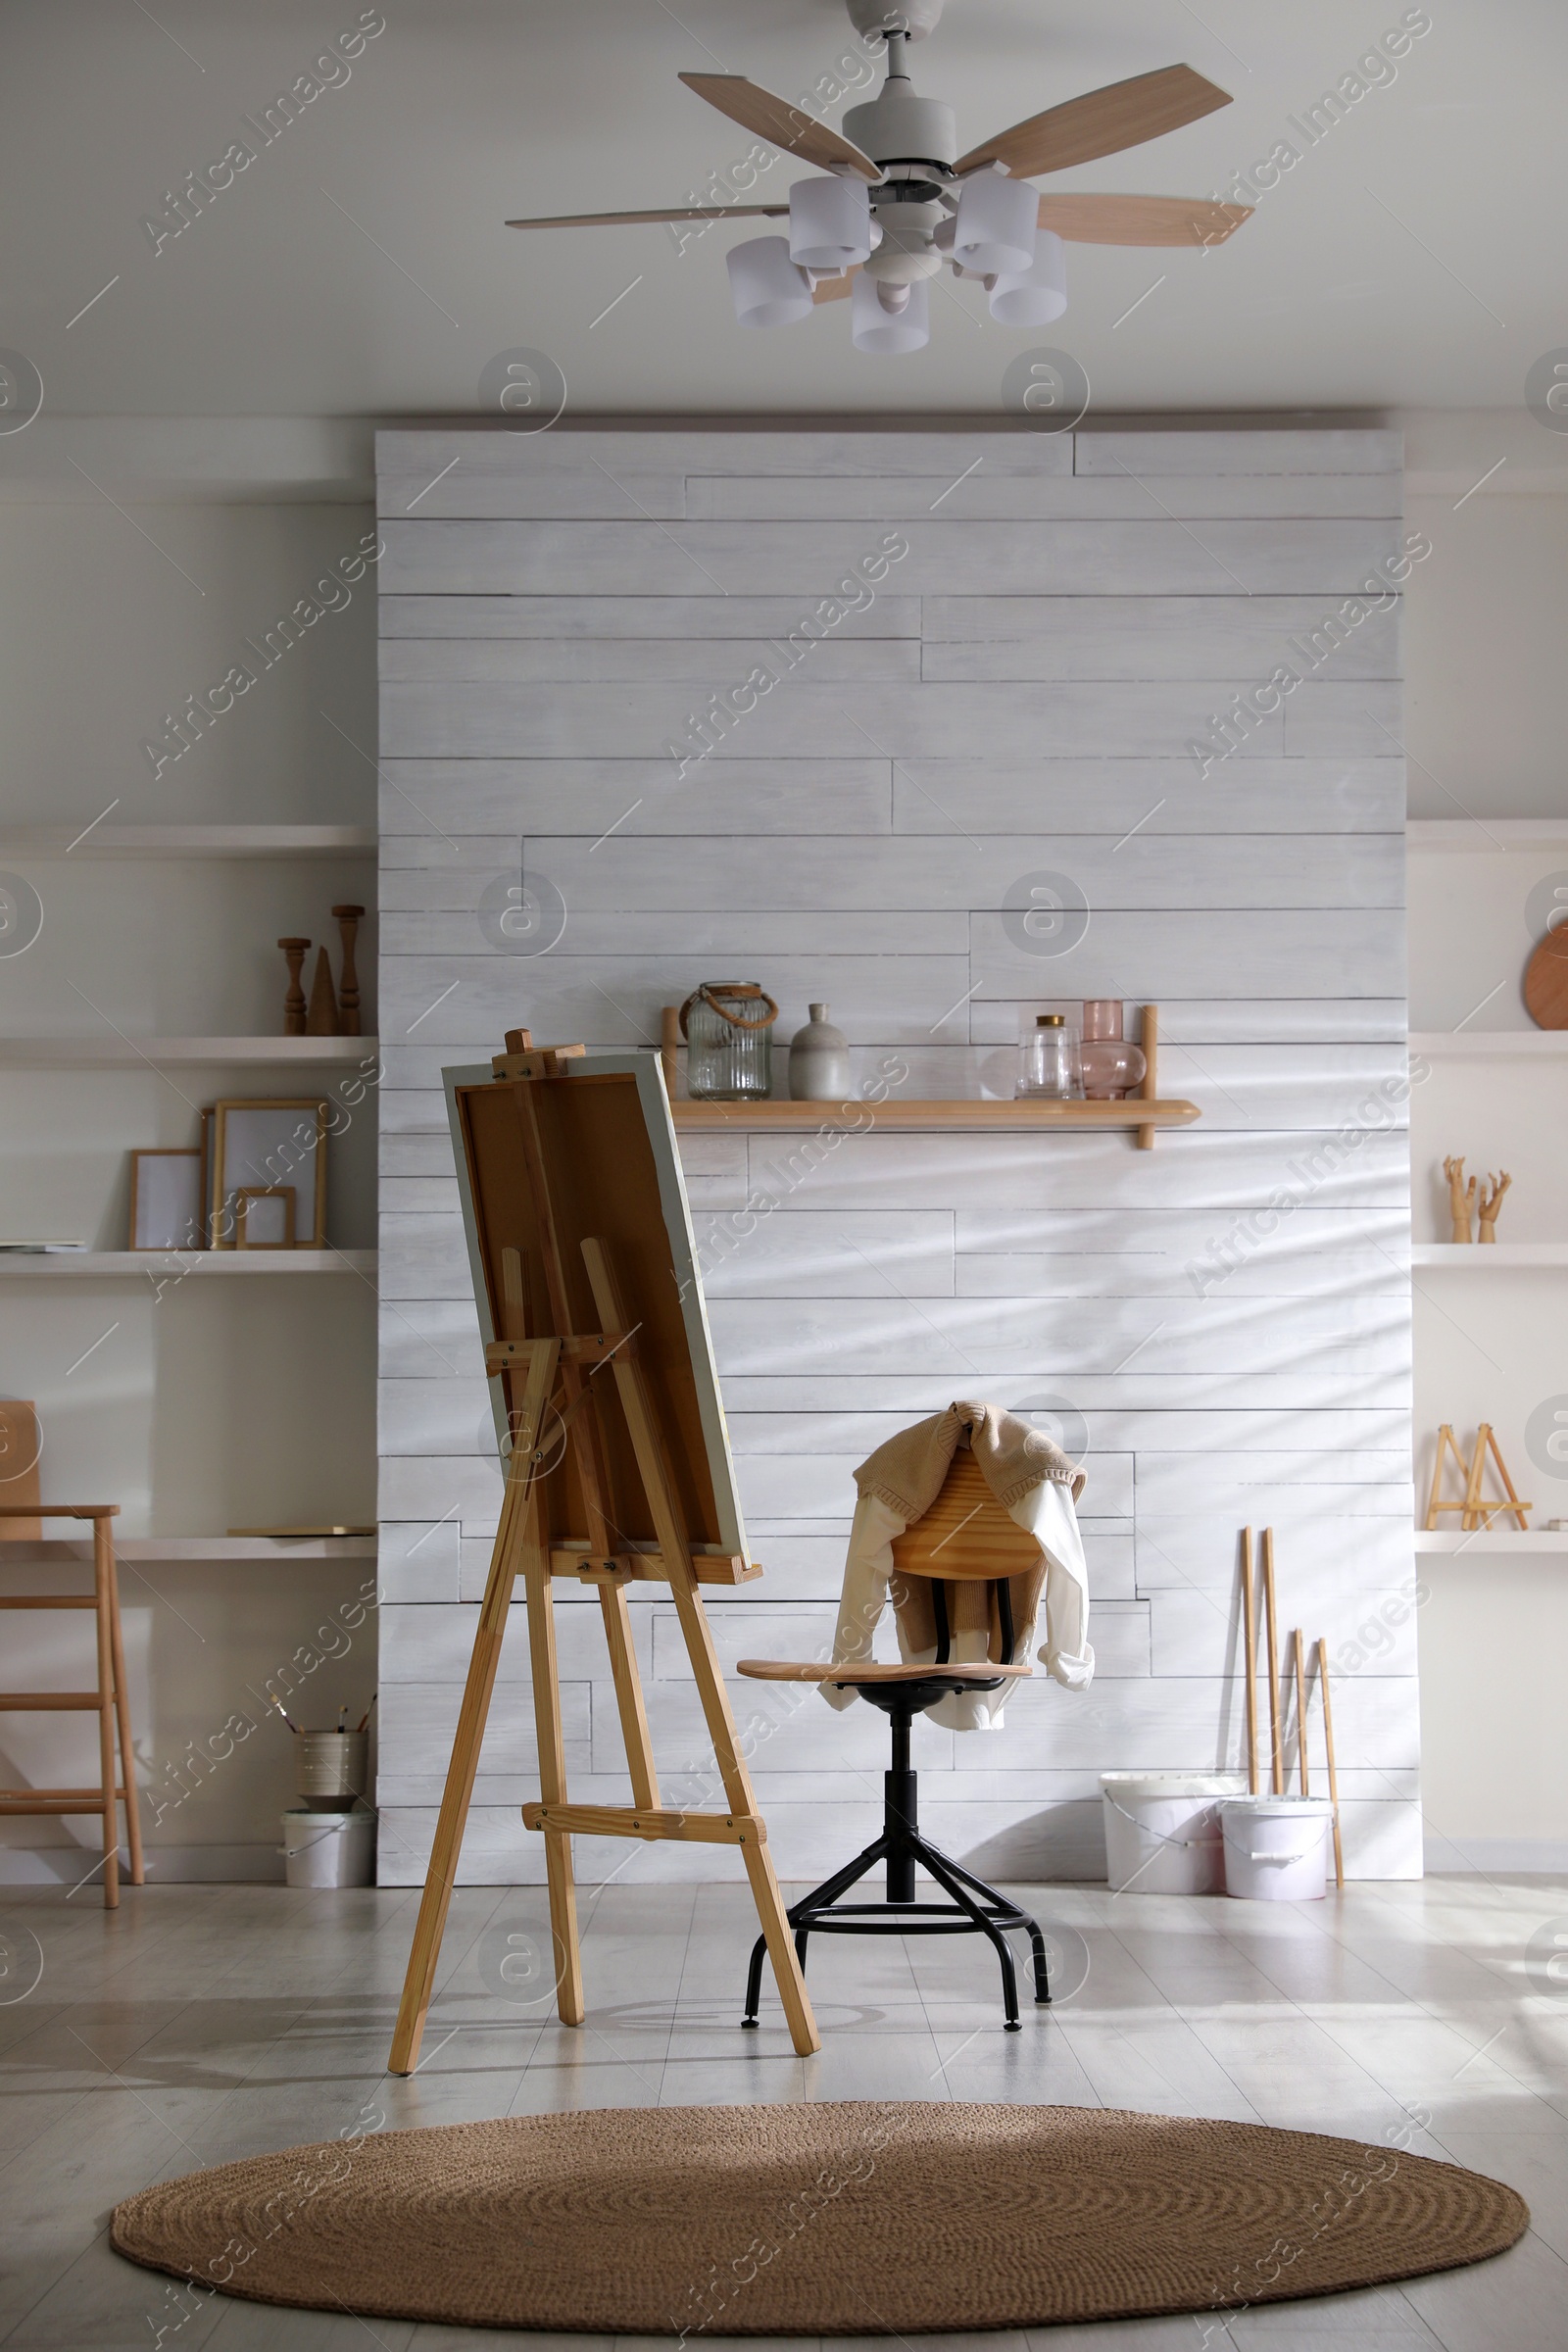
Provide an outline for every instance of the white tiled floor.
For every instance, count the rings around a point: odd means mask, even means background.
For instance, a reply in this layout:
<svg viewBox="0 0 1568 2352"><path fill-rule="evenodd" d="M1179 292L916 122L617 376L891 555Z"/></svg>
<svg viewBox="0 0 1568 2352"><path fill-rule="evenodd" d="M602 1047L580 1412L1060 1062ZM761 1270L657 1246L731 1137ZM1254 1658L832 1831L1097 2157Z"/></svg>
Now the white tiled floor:
<svg viewBox="0 0 1568 2352"><path fill-rule="evenodd" d="M1530 1937L1555 1918L1568 1935L1568 1887L1552 1882L1432 1879L1423 1884L1358 1885L1319 1905L1284 1906L1110 1895L1103 1887L1022 1890L1087 1978L1070 1998L1004 2035L992 1955L970 1940L817 1939L808 1970L825 2047L807 2062L792 2055L770 1991L760 2034L738 2032L745 1960L755 1927L742 1886L614 1886L583 1900L589 2027L561 2029L525 1974L545 1923L542 1891L473 1889L457 1899L420 2072L405 2082L382 2072L417 1898L407 1892L307 1893L256 1886L127 1889L118 1915L44 1888L0 1894L10 1972L0 1983L0 2222L10 2253L0 2298L0 2341L9 2347L153 2347L412 2352L529 2344L562 2352L562 2340L287 2312L218 2298L199 2304L107 2250L109 2207L148 2181L254 2152L360 2130L604 2105L869 2097L1083 2102L1239 2118L1404 2143L1493 2173L1522 2190L1535 2215L1528 2238L1500 2261L1395 2289L1254 2310L1221 2324L1183 2319L1042 2331L1034 2352L1083 2352L1088 2345L1319 2352L1561 2352L1568 2343L1568 1996L1528 1973ZM1020 2337L944 2338L966 2352L1026 2352ZM19 2000L29 1976L29 1931L42 1948L42 1980Z"/></svg>

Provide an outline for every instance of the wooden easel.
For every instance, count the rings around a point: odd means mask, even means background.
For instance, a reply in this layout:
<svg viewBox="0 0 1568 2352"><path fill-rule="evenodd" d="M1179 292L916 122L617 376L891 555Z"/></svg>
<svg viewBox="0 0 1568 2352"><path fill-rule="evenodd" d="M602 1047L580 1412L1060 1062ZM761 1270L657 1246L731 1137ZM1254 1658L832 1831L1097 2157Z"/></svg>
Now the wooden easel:
<svg viewBox="0 0 1568 2352"><path fill-rule="evenodd" d="M1492 1424L1482 1423L1478 1428L1474 1453L1468 1465L1448 1424L1440 1425L1437 1453L1426 1523L1428 1533L1437 1529L1440 1513L1461 1513L1461 1530L1468 1532L1490 1529L1494 1517L1513 1515L1519 1529L1528 1531L1527 1511L1535 1505L1518 1497L1499 1450ZM1450 1449L1464 1483L1464 1494L1458 1498L1445 1499L1441 1493L1446 1457ZM1482 1496L1482 1484L1489 1452L1505 1497L1489 1503Z"/></svg>
<svg viewBox="0 0 1568 2352"><path fill-rule="evenodd" d="M522 1576L526 1601L542 1797L522 1807L525 1826L543 1832L561 2021L581 2025L584 2011L571 1844L573 1834L730 1843L740 1848L797 2053L821 2047L702 1600L699 1585L746 1583L760 1572L718 1541L725 1523L701 1416L687 1301L671 1273L671 1244L639 1077L620 1056L604 1075L577 1046L537 1052L527 1031L510 1032L487 1084L449 1084L481 1316L488 1331L486 1370L500 1385L512 1440L501 1515L389 2061L392 2073L413 2073L419 2049L514 1583ZM724 1812L662 1808L624 1589L637 1579L670 1588L723 1787ZM552 1584L565 1577L598 1589L632 1789L630 1806L575 1805L567 1801Z"/></svg>

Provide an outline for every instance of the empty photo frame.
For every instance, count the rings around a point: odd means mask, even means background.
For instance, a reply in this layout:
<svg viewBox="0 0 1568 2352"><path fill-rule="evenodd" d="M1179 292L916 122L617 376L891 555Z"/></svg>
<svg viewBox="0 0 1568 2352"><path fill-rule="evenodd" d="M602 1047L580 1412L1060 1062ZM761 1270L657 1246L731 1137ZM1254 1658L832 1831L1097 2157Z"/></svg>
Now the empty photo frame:
<svg viewBox="0 0 1568 2352"><path fill-rule="evenodd" d="M289 1186L240 1187L235 1189L235 1247L240 1250L286 1250L295 1247L295 1193Z"/></svg>
<svg viewBox="0 0 1568 2352"><path fill-rule="evenodd" d="M205 1248L203 1186L204 1151L197 1149L132 1150L128 1249L154 1250L189 1250Z"/></svg>
<svg viewBox="0 0 1568 2352"><path fill-rule="evenodd" d="M326 1106L319 1099L220 1100L214 1107L213 1247L229 1250L238 1246L239 1192L267 1197L246 1201L247 1246L255 1249L260 1232L271 1233L268 1201L283 1191L292 1196L293 1219L292 1243L271 1246L324 1249Z"/></svg>

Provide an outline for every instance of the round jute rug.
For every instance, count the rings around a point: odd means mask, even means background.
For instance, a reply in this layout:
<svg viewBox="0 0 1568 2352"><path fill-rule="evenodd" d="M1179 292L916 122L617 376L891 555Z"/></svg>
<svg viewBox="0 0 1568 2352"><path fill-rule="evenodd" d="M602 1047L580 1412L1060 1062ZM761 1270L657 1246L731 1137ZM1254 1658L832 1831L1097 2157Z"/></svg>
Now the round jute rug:
<svg viewBox="0 0 1568 2352"><path fill-rule="evenodd" d="M1145 2314L1204 2312L1373 2284L1479 2261L1513 2245L1530 2222L1519 2195L1484 2176L1389 2147L1239 2124L1070 2107L877 2102L593 2111L399 2132L301 2147L217 2168L143 2190L115 2209L111 2242L127 2258L253 2300L379 2316L522 2328L642 2333L859 2334L1019 2328Z"/></svg>

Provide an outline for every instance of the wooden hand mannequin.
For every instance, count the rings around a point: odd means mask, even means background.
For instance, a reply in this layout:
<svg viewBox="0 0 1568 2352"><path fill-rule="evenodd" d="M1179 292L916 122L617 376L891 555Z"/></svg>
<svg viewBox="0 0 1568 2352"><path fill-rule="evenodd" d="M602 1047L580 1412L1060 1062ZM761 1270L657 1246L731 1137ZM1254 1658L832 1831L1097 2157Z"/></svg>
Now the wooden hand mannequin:
<svg viewBox="0 0 1568 2352"><path fill-rule="evenodd" d="M1511 1183L1511 1176L1503 1170L1495 1179L1489 1173L1479 1200L1479 1241L1484 1244L1496 1244L1495 1220L1501 1201Z"/></svg>
<svg viewBox="0 0 1568 2352"><path fill-rule="evenodd" d="M1446 1157L1443 1164L1449 1188L1449 1200L1452 1223L1450 1238L1453 1243L1469 1244L1472 1240L1471 1213L1476 1200L1477 1180L1472 1174L1466 1186L1464 1174L1464 1161L1462 1157Z"/></svg>

